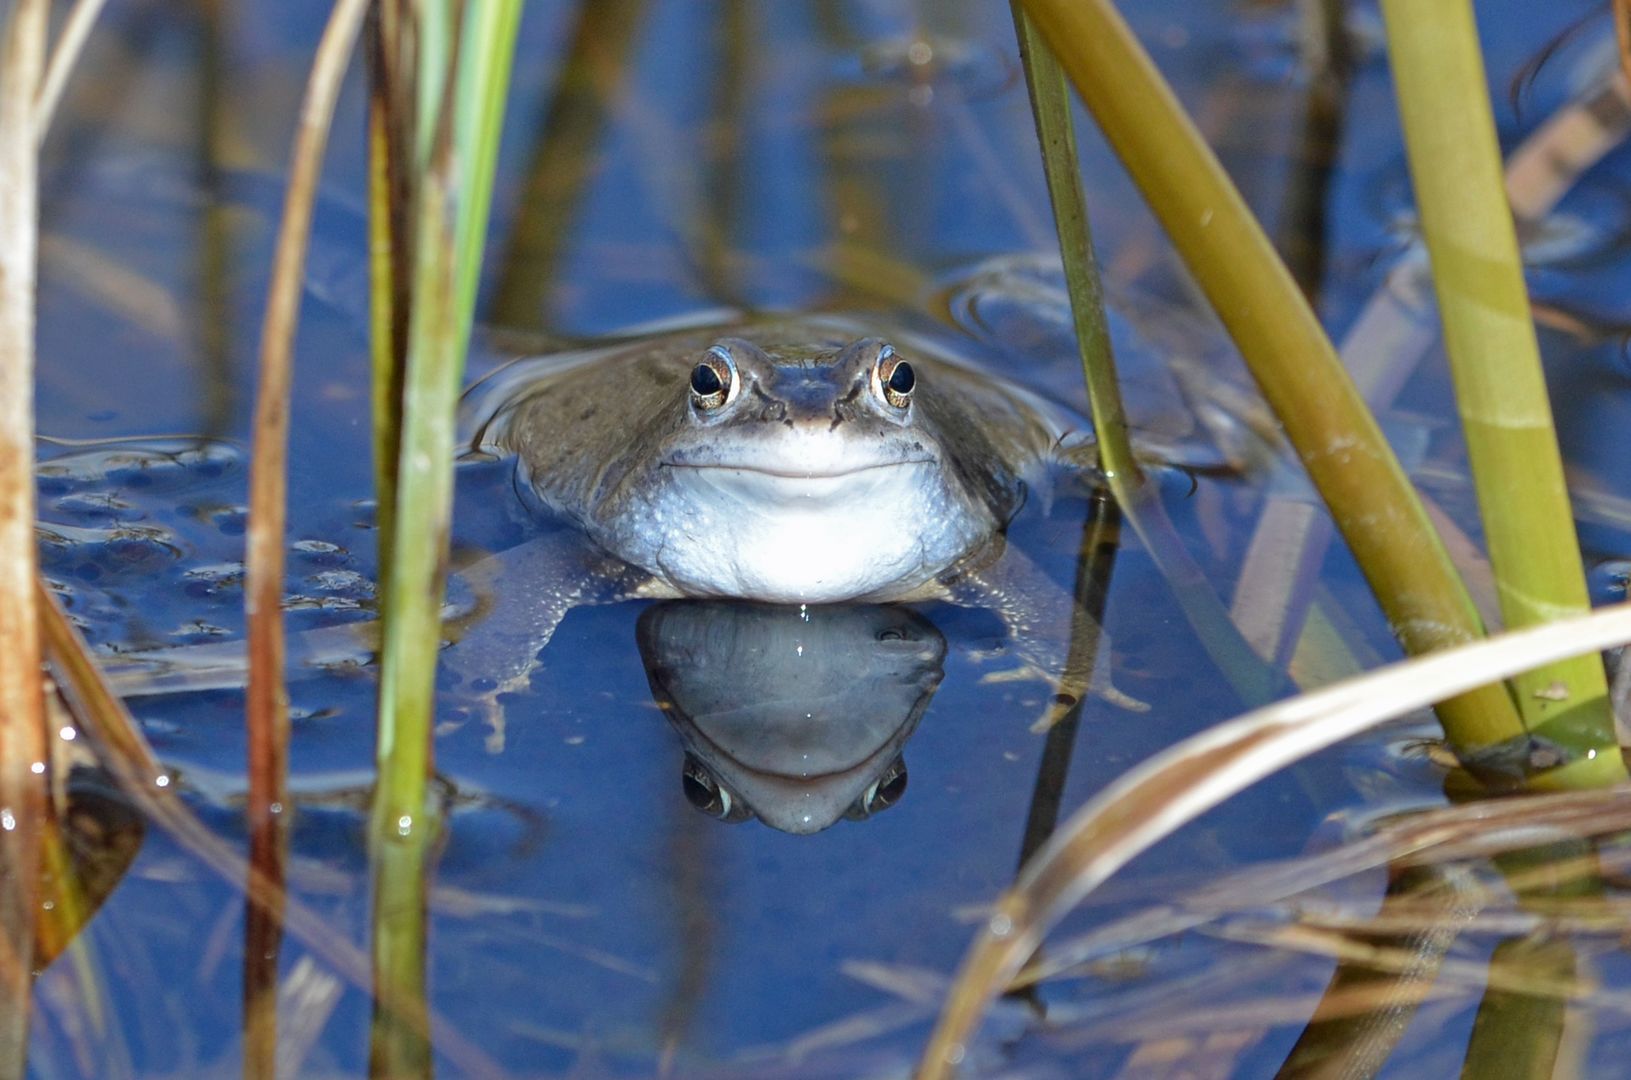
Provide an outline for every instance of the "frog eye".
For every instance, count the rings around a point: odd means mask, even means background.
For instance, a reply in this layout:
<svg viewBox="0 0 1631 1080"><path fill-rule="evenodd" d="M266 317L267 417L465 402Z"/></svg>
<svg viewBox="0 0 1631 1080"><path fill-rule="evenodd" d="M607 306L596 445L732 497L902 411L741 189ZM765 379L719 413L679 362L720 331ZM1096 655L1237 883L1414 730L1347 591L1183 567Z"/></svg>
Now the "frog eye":
<svg viewBox="0 0 1631 1080"><path fill-rule="evenodd" d="M887 809L898 803L904 795L907 785L907 771L903 758L897 757L878 779L861 794L845 813L846 819L861 820Z"/></svg>
<svg viewBox="0 0 1631 1080"><path fill-rule="evenodd" d="M686 799L695 809L729 824L733 824L748 820L754 816L753 811L726 787L718 781L708 768L691 755L687 754L682 773L682 787Z"/></svg>
<svg viewBox="0 0 1631 1080"><path fill-rule="evenodd" d="M915 386L915 373L911 364L899 357L891 345L881 345L874 369L874 392L893 408L904 410L909 406L912 392Z"/></svg>
<svg viewBox="0 0 1631 1080"><path fill-rule="evenodd" d="M698 410L706 412L717 410L734 399L738 386L738 377L734 361L728 349L718 345L710 348L692 370L690 376L691 401Z"/></svg>

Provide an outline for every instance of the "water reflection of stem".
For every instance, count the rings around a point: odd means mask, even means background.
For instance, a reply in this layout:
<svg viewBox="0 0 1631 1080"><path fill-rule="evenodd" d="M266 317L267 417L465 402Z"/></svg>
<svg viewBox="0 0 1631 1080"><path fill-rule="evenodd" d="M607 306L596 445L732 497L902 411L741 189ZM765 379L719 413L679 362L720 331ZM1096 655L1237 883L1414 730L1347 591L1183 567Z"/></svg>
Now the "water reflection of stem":
<svg viewBox="0 0 1631 1080"><path fill-rule="evenodd" d="M322 35L302 105L262 331L251 465L245 589L248 626L249 675L247 697L249 816L252 866L268 885L265 896L252 896L247 904L244 984L245 1074L270 1078L276 1073L276 987L283 912L283 865L286 848L287 764L289 723L284 671L285 647L282 619L287 484L286 469L293 341L298 319L313 205L325 147L341 82L367 7L367 0L339 0Z"/></svg>
<svg viewBox="0 0 1631 1080"><path fill-rule="evenodd" d="M1477 1012L1463 1064L1463 1077L1552 1078L1559 1055L1569 994L1529 988L1569 987L1576 982L1576 950L1571 940L1543 931L1531 935L1507 938L1496 946L1490 958L1491 977ZM1497 856L1493 860L1516 894L1519 906L1545 916L1559 899L1602 898L1604 885L1596 873L1580 874L1581 862L1591 865L1593 852L1588 840L1574 839ZM1520 972L1526 983L1511 987L1495 977L1496 971Z"/></svg>
<svg viewBox="0 0 1631 1080"><path fill-rule="evenodd" d="M627 77L633 45L649 5L647 0L582 0L554 92L543 114L526 177L492 299L491 322L504 327L543 329L549 325L548 305L563 250L591 179L597 174L596 149L613 103Z"/></svg>
<svg viewBox="0 0 1631 1080"><path fill-rule="evenodd" d="M403 837L376 838L371 849L373 888L373 959L376 988L389 993L376 996L370 1031L370 1076L390 1078L429 1077L432 1073L430 1031L426 998L426 893L434 840L440 829L427 816Z"/></svg>
<svg viewBox="0 0 1631 1080"><path fill-rule="evenodd" d="M231 252L230 205L225 193L221 166L228 134L229 101L222 79L227 63L222 0L198 0L201 29L199 53L197 140L198 181L204 198L197 275L197 342L202 413L198 429L203 439L223 436L232 418L235 402L235 385L230 365L236 329L232 315L235 264Z"/></svg>
<svg viewBox="0 0 1631 1080"><path fill-rule="evenodd" d="M18 0L11 8L0 47L0 644L0 874L0 1079L21 1076L26 1068L34 946L34 926L47 755L40 670L41 653L34 581L36 572L35 503L33 468L33 394L38 183L35 100L44 69L48 7L46 0Z"/></svg>
<svg viewBox="0 0 1631 1080"><path fill-rule="evenodd" d="M1278 233L1278 248L1284 253L1291 272L1316 307L1324 275L1326 252L1326 205L1333 173L1333 163L1340 147L1346 111L1349 80L1353 64L1348 32L1343 20L1346 0L1302 0L1303 76L1307 83L1299 141L1292 161Z"/></svg>
<svg viewBox="0 0 1631 1080"><path fill-rule="evenodd" d="M1334 1076L1376 1076L1387 1062L1419 1006L1431 992L1442 961L1464 924L1480 909L1482 890L1470 886L1462 867L1406 866L1393 870L1377 917L1384 919L1400 907L1425 924L1403 933L1349 934L1369 949L1406 958L1407 962L1397 967L1345 960L1341 961L1311 1019L1276 1075L1277 1080L1306 1080Z"/></svg>

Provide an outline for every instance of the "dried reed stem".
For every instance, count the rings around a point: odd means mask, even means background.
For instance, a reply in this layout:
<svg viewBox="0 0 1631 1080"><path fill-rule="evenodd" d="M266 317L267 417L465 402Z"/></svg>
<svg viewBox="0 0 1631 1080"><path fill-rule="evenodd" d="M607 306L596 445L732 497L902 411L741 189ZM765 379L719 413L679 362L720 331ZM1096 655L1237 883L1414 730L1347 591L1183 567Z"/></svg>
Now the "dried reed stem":
<svg viewBox="0 0 1631 1080"><path fill-rule="evenodd" d="M37 230L37 166L34 100L43 73L48 9L46 0L19 0L11 9L0 50L0 1078L22 1075L26 1067L40 833L44 803L45 745L40 646L34 588L36 553L33 460L33 388Z"/></svg>
<svg viewBox="0 0 1631 1080"><path fill-rule="evenodd" d="M317 50L300 115L262 334L251 468L246 597L249 655L247 714L249 741L248 813L251 832L251 862L271 886L263 900L250 900L246 921L245 981L246 1075L271 1077L275 1071L275 991L283 909L282 885L286 835L281 812L288 803L287 778L288 709L284 675L284 643L281 606L285 565L286 469L292 357L314 201L336 100L367 6L366 0L337 0Z"/></svg>
<svg viewBox="0 0 1631 1080"><path fill-rule="evenodd" d="M59 104L69 76L76 65L91 31L107 0L76 0L65 22L49 60L35 103L36 145L43 143Z"/></svg>

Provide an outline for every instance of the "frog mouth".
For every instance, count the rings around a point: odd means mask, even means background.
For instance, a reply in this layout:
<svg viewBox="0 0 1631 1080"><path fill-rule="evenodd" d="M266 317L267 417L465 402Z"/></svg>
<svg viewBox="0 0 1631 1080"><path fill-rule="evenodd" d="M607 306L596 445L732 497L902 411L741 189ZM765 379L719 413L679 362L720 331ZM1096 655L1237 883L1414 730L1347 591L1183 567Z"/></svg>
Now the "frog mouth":
<svg viewBox="0 0 1631 1080"><path fill-rule="evenodd" d="M811 481L836 480L882 470L932 464L929 458L909 459L871 462L830 468L796 468L768 466L759 463L691 462L665 461L663 467L675 469L710 470L759 476L788 481Z"/></svg>

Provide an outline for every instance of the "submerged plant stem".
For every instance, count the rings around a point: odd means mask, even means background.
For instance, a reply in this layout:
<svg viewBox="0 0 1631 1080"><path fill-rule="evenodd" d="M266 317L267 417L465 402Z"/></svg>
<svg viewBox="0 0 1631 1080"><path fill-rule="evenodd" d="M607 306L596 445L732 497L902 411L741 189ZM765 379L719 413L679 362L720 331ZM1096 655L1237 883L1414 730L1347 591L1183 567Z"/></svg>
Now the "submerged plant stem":
<svg viewBox="0 0 1631 1080"><path fill-rule="evenodd" d="M1424 510L1309 307L1239 194L1182 110L1176 98L1109 0L1024 0L1090 110L1151 205L1237 344L1408 652L1424 652L1474 640L1483 633L1476 612ZM1459 754L1488 768L1518 772L1527 761L1490 761L1488 755L1523 738L1525 731L1504 687L1480 687L1440 705L1439 714Z"/></svg>
<svg viewBox="0 0 1631 1080"><path fill-rule="evenodd" d="M43 823L46 759L39 631L34 582L36 571L33 398L38 187L35 96L43 74L48 5L44 0L18 0L11 6L0 48L0 1079L21 1076L26 1070L41 829Z"/></svg>
<svg viewBox="0 0 1631 1080"><path fill-rule="evenodd" d="M1487 92L1471 0L1383 0L1383 9L1405 138L1472 471L1504 624L1515 629L1590 609L1573 518L1551 414ZM1513 685L1518 710L1532 733L1566 749L1571 760L1616 747L1603 668L1598 657L1582 657L1524 674ZM1598 753L1599 767L1584 771L1581 782L1609 783L1627 776L1617 753Z"/></svg>

